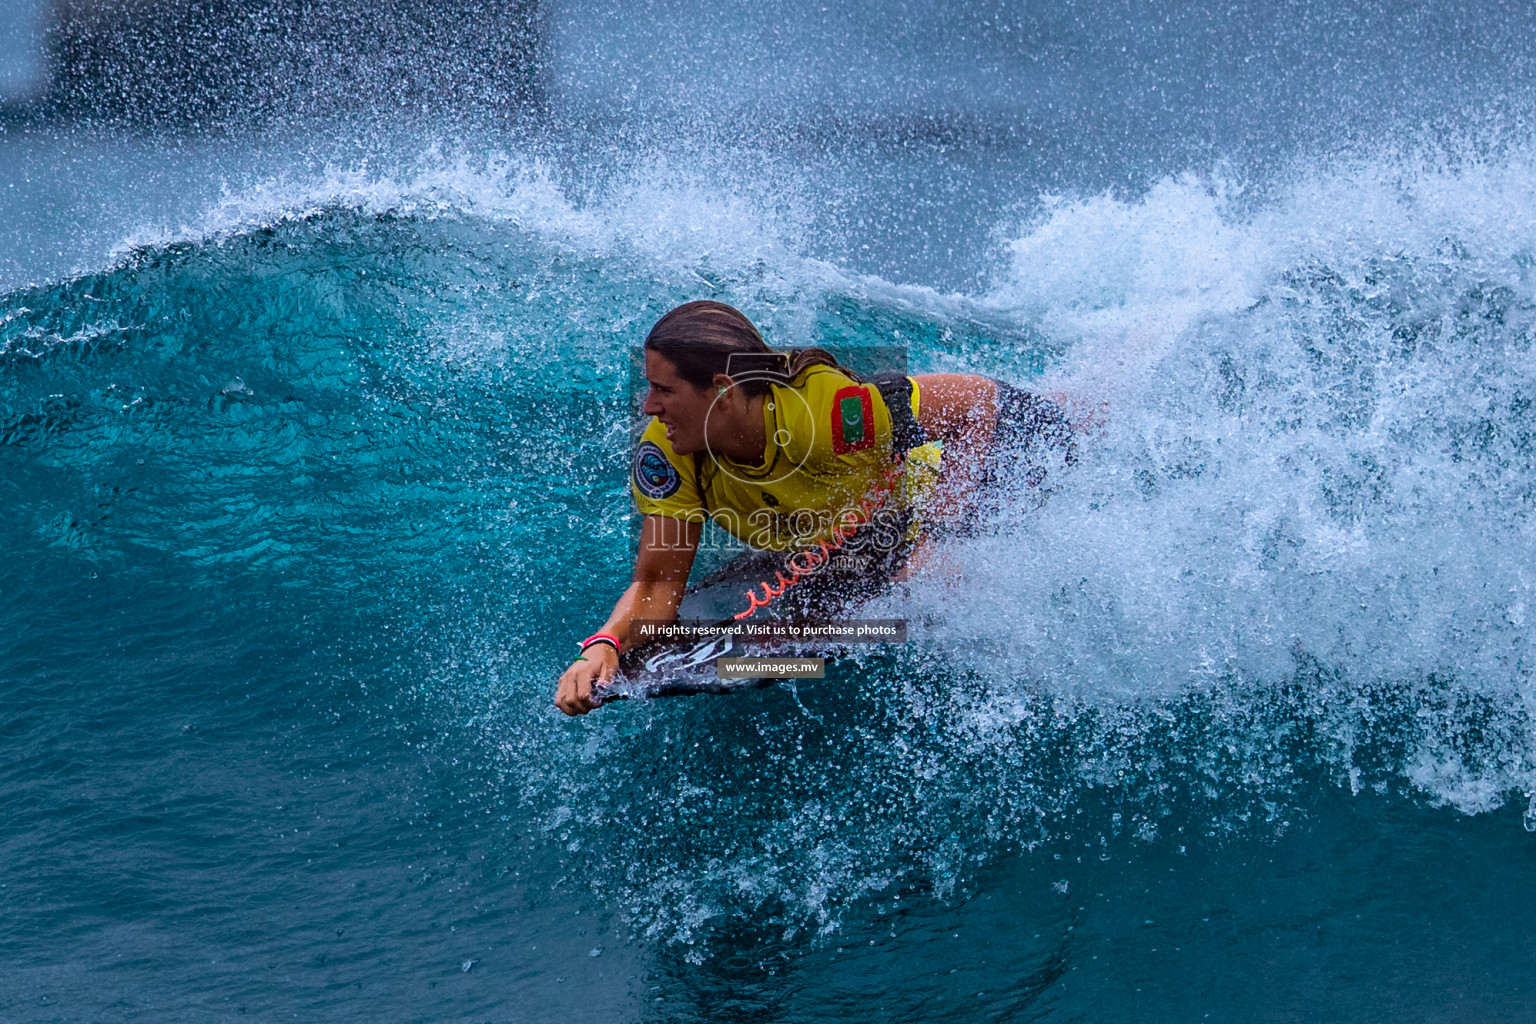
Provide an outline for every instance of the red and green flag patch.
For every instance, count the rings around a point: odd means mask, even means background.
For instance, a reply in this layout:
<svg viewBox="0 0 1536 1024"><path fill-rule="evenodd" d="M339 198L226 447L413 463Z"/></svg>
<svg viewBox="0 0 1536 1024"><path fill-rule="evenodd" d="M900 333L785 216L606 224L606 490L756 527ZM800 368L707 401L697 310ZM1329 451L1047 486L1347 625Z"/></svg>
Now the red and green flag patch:
<svg viewBox="0 0 1536 1024"><path fill-rule="evenodd" d="M875 428L871 397L867 389L859 386L848 386L837 391L833 398L831 415L832 423L833 450L835 454L842 455L872 447L875 442Z"/></svg>

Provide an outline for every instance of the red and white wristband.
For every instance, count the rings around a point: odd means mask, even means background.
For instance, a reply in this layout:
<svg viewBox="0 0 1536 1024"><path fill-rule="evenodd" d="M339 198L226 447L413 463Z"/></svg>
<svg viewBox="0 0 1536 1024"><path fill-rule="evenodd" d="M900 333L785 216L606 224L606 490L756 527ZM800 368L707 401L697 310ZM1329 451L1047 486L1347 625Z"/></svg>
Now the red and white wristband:
<svg viewBox="0 0 1536 1024"><path fill-rule="evenodd" d="M617 654L620 650L620 642L618 638L610 634L596 633L582 641L579 646L583 654L587 648L595 644L601 643L611 645Z"/></svg>

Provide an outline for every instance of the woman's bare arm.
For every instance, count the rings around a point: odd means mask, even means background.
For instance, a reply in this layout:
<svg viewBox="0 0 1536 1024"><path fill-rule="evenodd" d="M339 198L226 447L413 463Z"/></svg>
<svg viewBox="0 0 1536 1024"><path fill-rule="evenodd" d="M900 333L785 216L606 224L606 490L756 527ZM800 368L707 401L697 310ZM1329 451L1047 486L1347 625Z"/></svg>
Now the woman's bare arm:
<svg viewBox="0 0 1536 1024"><path fill-rule="evenodd" d="M598 632L612 634L627 648L629 644L632 619L667 621L674 621L698 547L703 524L653 514L644 518L632 581ZM591 698L594 685L610 680L618 665L618 654L607 644L594 644L561 675L555 705L568 715L584 714L599 705Z"/></svg>

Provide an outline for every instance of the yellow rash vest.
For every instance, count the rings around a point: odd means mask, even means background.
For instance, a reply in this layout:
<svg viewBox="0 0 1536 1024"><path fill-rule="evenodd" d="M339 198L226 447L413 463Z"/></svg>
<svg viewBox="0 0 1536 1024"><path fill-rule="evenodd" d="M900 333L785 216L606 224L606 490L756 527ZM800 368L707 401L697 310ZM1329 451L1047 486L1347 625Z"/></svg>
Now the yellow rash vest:
<svg viewBox="0 0 1536 1024"><path fill-rule="evenodd" d="M808 546L831 536L835 527L868 518L871 528L893 532L892 544L916 530L890 514L896 510L917 511L937 478L941 451L938 442L921 443L893 460L893 420L879 386L855 381L832 367L818 365L805 368L789 385L773 383L763 407L766 442L762 463L753 467L706 451L693 457L674 453L660 421L651 419L632 458L631 488L639 512L701 522L709 519L752 547L777 550ZM921 402L916 382L908 377L913 428Z"/></svg>

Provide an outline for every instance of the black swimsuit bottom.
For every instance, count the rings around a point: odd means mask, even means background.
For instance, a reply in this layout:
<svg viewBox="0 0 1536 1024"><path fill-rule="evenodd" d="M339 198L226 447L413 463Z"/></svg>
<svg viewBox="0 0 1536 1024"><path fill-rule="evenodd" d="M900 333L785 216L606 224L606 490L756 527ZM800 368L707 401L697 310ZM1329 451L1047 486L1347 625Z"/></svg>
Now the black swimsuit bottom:
<svg viewBox="0 0 1536 1024"><path fill-rule="evenodd" d="M1051 468L1070 466L1076 461L1075 440L1070 421L1053 400L995 379L997 418L991 449L983 461L970 504L961 514L938 521L929 518L924 525L934 535L969 537L988 532L987 522L1002 506L1037 505L1045 500L1047 490L1043 485Z"/></svg>
<svg viewBox="0 0 1536 1024"><path fill-rule="evenodd" d="M995 452L1001 455L1043 460L1055 453L1068 466L1075 461L1074 438L1070 423L1058 405L1052 400L994 379L997 389L997 424L993 443Z"/></svg>

